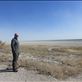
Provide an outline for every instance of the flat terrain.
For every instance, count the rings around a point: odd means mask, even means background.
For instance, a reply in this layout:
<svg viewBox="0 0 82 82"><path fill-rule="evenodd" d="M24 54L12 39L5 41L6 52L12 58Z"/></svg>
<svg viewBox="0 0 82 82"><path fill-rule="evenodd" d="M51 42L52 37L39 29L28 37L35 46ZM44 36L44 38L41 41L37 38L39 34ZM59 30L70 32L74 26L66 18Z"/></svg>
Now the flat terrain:
<svg viewBox="0 0 82 82"><path fill-rule="evenodd" d="M9 81L20 81L20 80L24 82L37 81L45 81L49 82L53 81L51 82L58 81L56 82L62 81L66 81L64 82L69 81L67 82L71 81L75 82L76 81L81 82L82 80L82 47L81 42L82 44L81 40L79 43L78 41L72 42L74 41L70 42L69 41L65 42L45 42L47 43L43 42L35 42L31 43L33 42L22 43L20 47L20 54L18 62L19 64L19 72L15 73L12 72L12 70L7 71L3 69L10 68L11 68L12 60L12 55L10 47L10 45L4 44L6 45L1 45L0 48L0 71L1 69L0 74L0 80L4 81L8 80Z"/></svg>
<svg viewBox="0 0 82 82"><path fill-rule="evenodd" d="M37 71L35 71L30 70L32 71L28 70L28 71L23 68L19 68L19 71L16 73L12 72L12 70L7 70L6 68L8 67L5 65L0 65L0 82L34 82L39 81L37 82L41 81L45 81L48 82L55 81L55 78L53 78L50 76L41 75L36 72Z"/></svg>

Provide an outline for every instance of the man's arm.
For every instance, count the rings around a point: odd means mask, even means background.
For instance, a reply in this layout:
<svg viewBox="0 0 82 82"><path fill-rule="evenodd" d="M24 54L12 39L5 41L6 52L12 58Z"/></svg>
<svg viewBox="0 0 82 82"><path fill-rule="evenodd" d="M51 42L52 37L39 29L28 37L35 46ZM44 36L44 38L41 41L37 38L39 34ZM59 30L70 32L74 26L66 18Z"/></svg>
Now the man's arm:
<svg viewBox="0 0 82 82"><path fill-rule="evenodd" d="M14 38L11 42L11 46L14 51L16 51L15 45L15 41Z"/></svg>

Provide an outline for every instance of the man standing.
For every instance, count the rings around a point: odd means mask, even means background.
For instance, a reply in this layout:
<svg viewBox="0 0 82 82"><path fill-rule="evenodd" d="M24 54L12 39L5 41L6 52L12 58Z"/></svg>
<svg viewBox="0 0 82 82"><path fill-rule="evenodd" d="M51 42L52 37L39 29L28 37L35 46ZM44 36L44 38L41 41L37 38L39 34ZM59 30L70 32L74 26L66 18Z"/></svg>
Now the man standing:
<svg viewBox="0 0 82 82"><path fill-rule="evenodd" d="M15 72L19 71L17 69L17 62L19 55L19 45L18 38L18 34L16 33L15 32L14 37L11 41L11 46L13 57L12 65L14 73Z"/></svg>

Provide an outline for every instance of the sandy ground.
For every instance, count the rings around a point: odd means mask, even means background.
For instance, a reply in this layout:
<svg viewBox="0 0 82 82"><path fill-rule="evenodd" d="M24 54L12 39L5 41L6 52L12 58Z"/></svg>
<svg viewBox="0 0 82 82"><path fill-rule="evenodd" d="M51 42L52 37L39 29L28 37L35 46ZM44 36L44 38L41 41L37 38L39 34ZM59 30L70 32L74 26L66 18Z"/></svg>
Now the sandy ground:
<svg viewBox="0 0 82 82"><path fill-rule="evenodd" d="M82 82L82 74L81 74L76 77L70 77L66 80L62 81L60 81L50 76L43 75L39 74L35 71L29 70L27 72L27 70L23 68L19 68L19 71L17 72L12 72L12 70L11 69L7 70L6 68L8 67L5 65L0 65L0 82Z"/></svg>
<svg viewBox="0 0 82 82"><path fill-rule="evenodd" d="M63 46L61 47L66 46L82 46L81 43L82 45L82 41L34 41L30 42L32 41L28 41L26 42L20 42L20 44L24 44L27 45L25 44L30 45L49 45L53 46L51 45L58 46Z"/></svg>
<svg viewBox="0 0 82 82"><path fill-rule="evenodd" d="M19 68L19 71L17 72L12 72L11 68L10 70L5 69L8 67L5 65L0 65L0 82L42 82L40 81L45 82L51 82L58 81L56 79L50 76L47 76L39 74L35 71L33 71L31 70L32 71L28 70L28 71L23 68Z"/></svg>

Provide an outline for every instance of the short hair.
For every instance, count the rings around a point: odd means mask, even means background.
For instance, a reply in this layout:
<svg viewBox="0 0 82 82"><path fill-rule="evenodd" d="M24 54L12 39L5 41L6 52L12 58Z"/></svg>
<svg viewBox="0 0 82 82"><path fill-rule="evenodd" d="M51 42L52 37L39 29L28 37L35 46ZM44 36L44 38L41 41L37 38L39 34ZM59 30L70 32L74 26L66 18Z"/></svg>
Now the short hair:
<svg viewBox="0 0 82 82"><path fill-rule="evenodd" d="M16 33L13 35L16 37L20 36Z"/></svg>

